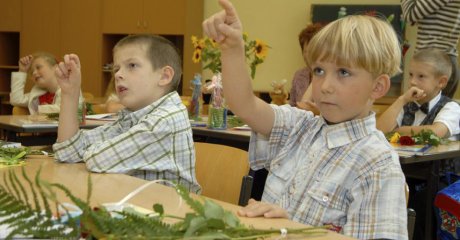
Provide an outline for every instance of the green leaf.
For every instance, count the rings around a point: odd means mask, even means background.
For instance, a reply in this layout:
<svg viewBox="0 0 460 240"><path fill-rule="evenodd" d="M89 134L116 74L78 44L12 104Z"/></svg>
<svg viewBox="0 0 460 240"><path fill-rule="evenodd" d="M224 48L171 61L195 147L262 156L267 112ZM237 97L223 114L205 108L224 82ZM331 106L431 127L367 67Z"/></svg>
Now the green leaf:
<svg viewBox="0 0 460 240"><path fill-rule="evenodd" d="M240 225L240 221L239 220L232 212L226 211L225 210L224 217L224 221L229 227L234 228L238 227Z"/></svg>
<svg viewBox="0 0 460 240"><path fill-rule="evenodd" d="M207 222L207 227L211 229L215 229L224 230L225 228L225 223L222 219L218 219L212 218L214 219L208 219Z"/></svg>
<svg viewBox="0 0 460 240"><path fill-rule="evenodd" d="M207 220L203 217L197 217L192 219L189 226L186 231L184 235L184 237L189 237L193 235L202 228L207 226L206 221Z"/></svg>
<svg viewBox="0 0 460 240"><path fill-rule="evenodd" d="M224 216L224 211L222 207L214 202L209 200L205 200L204 207L204 214L206 219L222 219Z"/></svg>
<svg viewBox="0 0 460 240"><path fill-rule="evenodd" d="M227 239L232 239L231 237L226 234L225 234L221 232L208 232L210 233L205 233L201 235L200 234L200 239L209 239L213 240L218 239L222 240Z"/></svg>
<svg viewBox="0 0 460 240"><path fill-rule="evenodd" d="M154 212L158 213L161 216L165 215L164 214L164 210L162 205L157 203L153 205L153 208Z"/></svg>

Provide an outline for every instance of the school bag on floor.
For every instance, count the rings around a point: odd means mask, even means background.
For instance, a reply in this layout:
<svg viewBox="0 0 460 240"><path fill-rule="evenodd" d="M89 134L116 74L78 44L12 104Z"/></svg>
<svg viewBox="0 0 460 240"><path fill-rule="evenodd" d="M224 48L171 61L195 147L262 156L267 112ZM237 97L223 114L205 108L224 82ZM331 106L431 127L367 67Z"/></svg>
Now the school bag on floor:
<svg viewBox="0 0 460 240"><path fill-rule="evenodd" d="M460 239L460 179L452 184L438 192L435 199L434 203L437 221L437 233L438 239L443 240Z"/></svg>

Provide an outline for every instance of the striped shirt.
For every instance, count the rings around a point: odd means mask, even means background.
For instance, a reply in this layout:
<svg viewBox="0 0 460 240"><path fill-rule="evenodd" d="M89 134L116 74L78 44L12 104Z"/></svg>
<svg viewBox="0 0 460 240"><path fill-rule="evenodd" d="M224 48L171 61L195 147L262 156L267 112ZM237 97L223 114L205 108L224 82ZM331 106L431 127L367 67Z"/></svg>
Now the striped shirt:
<svg viewBox="0 0 460 240"><path fill-rule="evenodd" d="M195 155L192 132L188 117L188 113L176 91L166 95L144 108L134 112L126 110L120 111L118 120L91 130L81 130L74 136L67 140L53 145L56 160L62 162L85 162L88 169L93 172L110 173L123 173L148 180L163 179L182 184L192 192L199 193L200 188L195 175Z"/></svg>
<svg viewBox="0 0 460 240"><path fill-rule="evenodd" d="M402 0L401 7L402 5L403 18L407 21L418 24L417 51L426 48L436 48L444 51L450 55L455 56L458 54L456 49L460 35L460 0Z"/></svg>
<svg viewBox="0 0 460 240"><path fill-rule="evenodd" d="M287 105L283 106L272 106L275 112L275 122L269 137L253 132L249 150L251 168L255 170L265 168L269 171L264 190L262 201L277 204L286 210L292 220L306 224L317 226L332 224L340 233L360 239L407 239L407 219L405 193L405 179L399 163L398 156L389 144L382 133L375 128L375 113L365 118L329 125L319 116L314 117L311 113Z"/></svg>

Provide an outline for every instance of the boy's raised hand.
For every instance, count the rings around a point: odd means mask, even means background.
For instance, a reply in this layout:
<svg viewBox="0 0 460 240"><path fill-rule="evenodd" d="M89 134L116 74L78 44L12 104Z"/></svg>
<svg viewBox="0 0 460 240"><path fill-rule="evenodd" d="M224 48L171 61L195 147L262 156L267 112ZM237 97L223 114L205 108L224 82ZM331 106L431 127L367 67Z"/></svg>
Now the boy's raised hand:
<svg viewBox="0 0 460 240"><path fill-rule="evenodd" d="M76 54L65 54L64 57L64 61L59 63L57 67L55 72L58 80L59 85L63 94L77 94L78 97L80 93L81 81L81 73L80 60Z"/></svg>
<svg viewBox="0 0 460 240"><path fill-rule="evenodd" d="M31 65L33 60L33 56L31 55L26 56L21 58L20 59L18 63L19 63L19 71L22 72L27 72L29 69Z"/></svg>
<svg viewBox="0 0 460 240"><path fill-rule="evenodd" d="M257 217L262 216L268 218L288 218L288 214L285 209L284 209L277 205L259 201L253 200L255 199L251 199L248 201L248 205L237 211L238 215L246 217Z"/></svg>
<svg viewBox="0 0 460 240"><path fill-rule="evenodd" d="M242 46L242 26L236 11L232 3L228 0L219 0L219 3L223 10L213 15L207 19L203 23L203 27L205 34L219 43L222 49L228 49L237 46Z"/></svg>

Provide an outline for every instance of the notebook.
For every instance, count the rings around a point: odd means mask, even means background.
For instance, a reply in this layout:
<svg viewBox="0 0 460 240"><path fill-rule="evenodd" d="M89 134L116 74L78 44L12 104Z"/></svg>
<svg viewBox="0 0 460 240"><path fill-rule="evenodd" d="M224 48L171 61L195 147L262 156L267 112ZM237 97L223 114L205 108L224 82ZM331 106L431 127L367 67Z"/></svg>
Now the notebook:
<svg viewBox="0 0 460 240"><path fill-rule="evenodd" d="M422 155L428 151L431 147L431 145L412 145L408 146L404 145L401 145L397 143L391 143L392 147L397 151L400 156L405 156Z"/></svg>
<svg viewBox="0 0 460 240"><path fill-rule="evenodd" d="M111 121L115 121L117 118L117 116L111 113L104 113L106 114L101 114L87 115L86 114L85 119L90 120L94 120Z"/></svg>

